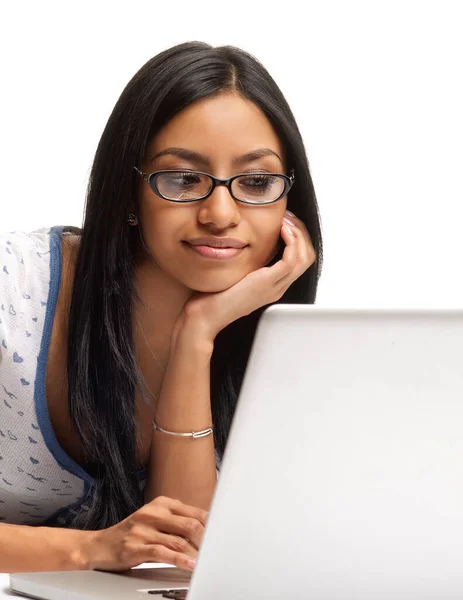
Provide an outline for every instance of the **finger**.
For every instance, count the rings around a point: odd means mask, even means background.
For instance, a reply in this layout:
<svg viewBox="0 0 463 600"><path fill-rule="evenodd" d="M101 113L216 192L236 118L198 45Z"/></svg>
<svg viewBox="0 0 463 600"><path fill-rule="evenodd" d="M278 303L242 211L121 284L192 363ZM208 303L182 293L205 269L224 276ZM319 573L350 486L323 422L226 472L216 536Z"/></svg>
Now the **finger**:
<svg viewBox="0 0 463 600"><path fill-rule="evenodd" d="M172 514L179 516L195 519L199 521L204 527L206 523L208 516L208 512L204 510L197 507L193 507L182 503L181 502L173 501L174 502L170 507Z"/></svg>
<svg viewBox="0 0 463 600"><path fill-rule="evenodd" d="M132 521L132 525L129 530L125 534L125 539L131 541L136 544L145 544L149 545L160 544L165 546L175 551L195 557L197 553L197 548L184 536L180 536L164 531L169 527L165 525L166 519L159 516L156 518L149 518L142 521L138 520L137 522ZM165 516L173 518L178 518L172 516L166 511Z"/></svg>
<svg viewBox="0 0 463 600"><path fill-rule="evenodd" d="M285 217L285 222L291 223L291 229L298 242L298 263L300 267L297 276L299 276L316 261L316 253L310 236L305 225L301 220L294 217Z"/></svg>
<svg viewBox="0 0 463 600"><path fill-rule="evenodd" d="M278 283L282 278L288 275L293 271L297 264L298 256L297 257L298 248L296 235L293 228L283 222L281 230L281 235L286 245L281 259L274 265L267 268L269 276L271 277L274 283Z"/></svg>
<svg viewBox="0 0 463 600"><path fill-rule="evenodd" d="M303 233L297 226L293 225L291 228L292 237L287 230L287 226L282 226L282 234L288 241L280 263L271 268L275 268L278 265L280 269L275 269L274 275L276 278L275 285L283 288L283 293L278 292L279 298L287 290L289 286L305 272L313 263L315 259L315 252L311 244L307 242L306 238Z"/></svg>
<svg viewBox="0 0 463 600"><path fill-rule="evenodd" d="M176 566L176 567L190 571L194 569L196 562L195 558L183 553L174 551L162 545L155 544L157 545L147 545L142 547L137 553L136 559L140 561L138 564L146 562L156 562L165 563Z"/></svg>
<svg viewBox="0 0 463 600"><path fill-rule="evenodd" d="M169 549L175 552L189 556L196 559L198 552L196 548L185 538L176 535L166 534L159 531L156 536L155 543L164 546Z"/></svg>
<svg viewBox="0 0 463 600"><path fill-rule="evenodd" d="M296 249L297 257L294 267L291 271L280 279L276 284L286 286L286 289L304 273L315 261L315 252L312 247L307 245L306 240L301 231L296 231L295 235L297 242L296 244L297 250Z"/></svg>
<svg viewBox="0 0 463 600"><path fill-rule="evenodd" d="M208 512L198 507L191 506L183 503L179 500L165 497L159 497L154 500L145 506L153 505L155 506L161 504L168 508L170 512L174 515L196 519L205 527L208 515Z"/></svg>
<svg viewBox="0 0 463 600"><path fill-rule="evenodd" d="M294 226L293 231L297 241L298 251L298 262L295 270L296 278L300 276L311 264L310 254L310 250L309 239L308 233L304 233L305 225L302 229L297 226Z"/></svg>
<svg viewBox="0 0 463 600"><path fill-rule="evenodd" d="M187 539L197 551L199 549L204 533L204 527L201 522L193 518L172 515L169 517L164 517L162 525L162 531L169 534L173 534Z"/></svg>
<svg viewBox="0 0 463 600"><path fill-rule="evenodd" d="M300 227L305 227L305 225L303 221L295 215L292 213L288 211L286 211L284 217L286 219L287 219Z"/></svg>
<svg viewBox="0 0 463 600"><path fill-rule="evenodd" d="M313 248L312 241L311 237L304 222L293 214L286 210L285 217L289 222L294 224L303 235L307 241L308 245Z"/></svg>

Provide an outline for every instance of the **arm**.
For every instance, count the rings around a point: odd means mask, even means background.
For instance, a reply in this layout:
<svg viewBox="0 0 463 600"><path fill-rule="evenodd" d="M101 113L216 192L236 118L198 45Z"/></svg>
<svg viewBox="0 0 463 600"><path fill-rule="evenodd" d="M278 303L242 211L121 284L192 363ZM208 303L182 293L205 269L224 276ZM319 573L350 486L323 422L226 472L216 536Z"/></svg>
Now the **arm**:
<svg viewBox="0 0 463 600"><path fill-rule="evenodd" d="M197 553L203 534L207 513L199 508L187 506L176 500L159 497L118 523L106 529L95 531L83 531L71 529L0 524L0 572L11 572L77 570L92 570L125 571L144 562L165 562L187 570L193 570Z"/></svg>
<svg viewBox="0 0 463 600"><path fill-rule="evenodd" d="M19 572L89 569L88 562L86 558L87 550L91 540L93 532L21 525L0 524L0 572Z"/></svg>
<svg viewBox="0 0 463 600"><path fill-rule="evenodd" d="M200 431L212 425L210 398L210 362L214 342L201 334L201 329L184 318L173 336L169 361L156 410L156 424L169 431L180 432ZM158 496L165 496L177 499L186 504L208 510L216 482L216 467L213 435L197 439L172 436L153 430L150 461L150 467L145 494L147 502Z"/></svg>
<svg viewBox="0 0 463 600"><path fill-rule="evenodd" d="M185 304L172 336L171 353L156 412L156 424L167 430L177 432L187 432L202 430L211 426L210 388L210 362L215 338L227 325L261 307L279 300L294 281L314 263L316 255L308 233L302 221L292 215L291 226L283 222L281 233L286 246L281 260L271 267L264 267L248 274L242 280L222 292L194 294ZM216 481L215 459L212 435L202 439L180 438L153 431L149 474L146 489L146 501L151 500L159 495L175 498L185 503L208 510Z"/></svg>

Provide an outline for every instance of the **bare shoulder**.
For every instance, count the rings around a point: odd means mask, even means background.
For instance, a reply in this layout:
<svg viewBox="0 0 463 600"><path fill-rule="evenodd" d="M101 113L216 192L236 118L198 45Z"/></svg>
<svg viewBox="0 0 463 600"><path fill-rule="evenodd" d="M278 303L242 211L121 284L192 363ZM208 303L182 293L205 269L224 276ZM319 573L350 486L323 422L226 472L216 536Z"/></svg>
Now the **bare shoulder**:
<svg viewBox="0 0 463 600"><path fill-rule="evenodd" d="M58 319L63 323L67 322L67 317L70 307L75 271L80 245L81 236L75 232L63 233L62 240L62 264L61 283L59 296L56 310Z"/></svg>
<svg viewBox="0 0 463 600"><path fill-rule="evenodd" d="M64 232L62 236L62 244L63 260L71 260L74 254L75 258L77 258L78 251L80 246L81 236L80 234L75 232L76 230L71 232Z"/></svg>
<svg viewBox="0 0 463 600"><path fill-rule="evenodd" d="M60 288L54 316L48 357L47 378L47 400L53 421L57 405L59 407L66 386L65 369L67 350L68 320L71 302L75 268L79 248L80 236L68 233L62 233L62 267Z"/></svg>

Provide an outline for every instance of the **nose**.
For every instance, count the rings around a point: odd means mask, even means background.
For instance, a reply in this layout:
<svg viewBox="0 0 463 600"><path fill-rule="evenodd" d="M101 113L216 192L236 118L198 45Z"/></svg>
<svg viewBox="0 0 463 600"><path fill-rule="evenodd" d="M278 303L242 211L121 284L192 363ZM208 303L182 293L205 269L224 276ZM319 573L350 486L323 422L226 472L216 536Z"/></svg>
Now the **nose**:
<svg viewBox="0 0 463 600"><path fill-rule="evenodd" d="M225 185L218 185L210 196L201 202L198 215L198 219L201 224L211 226L218 229L224 229L228 227L236 226L240 220L240 213L236 202Z"/></svg>

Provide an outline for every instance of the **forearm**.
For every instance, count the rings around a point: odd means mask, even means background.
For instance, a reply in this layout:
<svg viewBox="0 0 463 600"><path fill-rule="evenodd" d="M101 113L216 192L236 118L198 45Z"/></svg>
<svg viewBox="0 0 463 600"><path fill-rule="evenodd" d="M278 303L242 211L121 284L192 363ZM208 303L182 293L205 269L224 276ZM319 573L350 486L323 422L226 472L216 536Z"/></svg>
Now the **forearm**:
<svg viewBox="0 0 463 600"><path fill-rule="evenodd" d="M210 397L210 362L213 346L212 342L202 341L195 331L185 329L178 336L173 346L156 411L156 421L159 426L169 431L178 432L188 432L204 430L212 424ZM208 510L216 482L216 468L213 435L202 438L184 438L153 431L149 474L145 494L147 502L158 496L165 496L177 499L186 504L199 507Z"/></svg>
<svg viewBox="0 0 463 600"><path fill-rule="evenodd" d="M88 569L89 560L87 556L87 550L91 545L92 532L68 529L0 524L0 572L50 571Z"/></svg>

